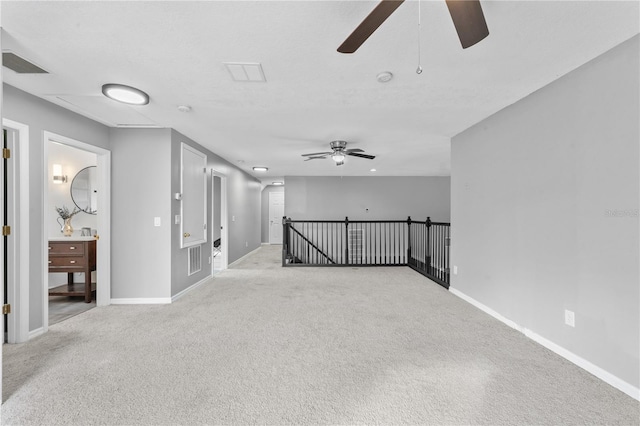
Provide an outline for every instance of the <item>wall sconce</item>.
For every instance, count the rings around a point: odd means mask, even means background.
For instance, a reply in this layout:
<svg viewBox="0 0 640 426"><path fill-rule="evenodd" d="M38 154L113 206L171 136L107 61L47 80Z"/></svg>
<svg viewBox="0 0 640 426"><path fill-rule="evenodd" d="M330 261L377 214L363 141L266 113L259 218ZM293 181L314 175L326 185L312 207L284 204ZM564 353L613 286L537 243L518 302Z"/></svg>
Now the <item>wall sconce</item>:
<svg viewBox="0 0 640 426"><path fill-rule="evenodd" d="M61 184L65 182L67 182L67 176L63 175L62 172L62 166L59 164L53 164L53 182L56 184Z"/></svg>

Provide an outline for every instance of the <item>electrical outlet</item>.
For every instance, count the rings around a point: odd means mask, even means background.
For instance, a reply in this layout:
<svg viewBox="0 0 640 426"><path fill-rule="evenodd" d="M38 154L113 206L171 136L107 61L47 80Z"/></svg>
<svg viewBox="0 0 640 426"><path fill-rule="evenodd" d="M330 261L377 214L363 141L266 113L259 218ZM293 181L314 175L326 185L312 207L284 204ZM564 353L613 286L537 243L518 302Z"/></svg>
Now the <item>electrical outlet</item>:
<svg viewBox="0 0 640 426"><path fill-rule="evenodd" d="M154 217L154 226L156 227L160 227L161 225L161 218L159 217Z"/></svg>
<svg viewBox="0 0 640 426"><path fill-rule="evenodd" d="M572 327L575 327L575 314L574 312L569 310L565 310L565 324Z"/></svg>
<svg viewBox="0 0 640 426"><path fill-rule="evenodd" d="M453 267L453 274L456 275L457 275L458 271L458 268L455 264Z"/></svg>

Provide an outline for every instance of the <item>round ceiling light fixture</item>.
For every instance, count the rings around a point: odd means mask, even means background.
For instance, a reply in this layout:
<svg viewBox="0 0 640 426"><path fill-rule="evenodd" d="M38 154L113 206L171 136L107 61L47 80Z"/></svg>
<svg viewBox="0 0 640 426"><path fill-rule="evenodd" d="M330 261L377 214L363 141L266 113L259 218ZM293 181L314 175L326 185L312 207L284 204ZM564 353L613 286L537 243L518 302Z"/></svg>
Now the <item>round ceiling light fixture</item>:
<svg viewBox="0 0 640 426"><path fill-rule="evenodd" d="M102 92L106 97L126 104L135 105L145 105L149 103L149 95L142 91L136 88L119 84L106 84L102 86Z"/></svg>
<svg viewBox="0 0 640 426"><path fill-rule="evenodd" d="M378 74L377 77L376 76L378 82L383 83L389 82L393 78L393 74L390 72L386 71Z"/></svg>

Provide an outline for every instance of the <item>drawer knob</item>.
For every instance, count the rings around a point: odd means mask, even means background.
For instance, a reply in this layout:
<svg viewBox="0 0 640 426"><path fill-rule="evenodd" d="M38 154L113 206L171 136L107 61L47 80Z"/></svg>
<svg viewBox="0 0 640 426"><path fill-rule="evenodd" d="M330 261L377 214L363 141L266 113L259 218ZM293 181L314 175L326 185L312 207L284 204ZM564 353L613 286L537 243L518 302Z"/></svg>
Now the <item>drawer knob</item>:
<svg viewBox="0 0 640 426"><path fill-rule="evenodd" d="M77 248L74 246L70 246L69 248L70 250L74 250Z"/></svg>
<svg viewBox="0 0 640 426"><path fill-rule="evenodd" d="M50 264L53 262L50 260L47 262Z"/></svg>
<svg viewBox="0 0 640 426"><path fill-rule="evenodd" d="M71 260L70 263L70 264L74 264L77 262L75 260Z"/></svg>
<svg viewBox="0 0 640 426"><path fill-rule="evenodd" d="M50 250L53 248L50 246L47 248Z"/></svg>

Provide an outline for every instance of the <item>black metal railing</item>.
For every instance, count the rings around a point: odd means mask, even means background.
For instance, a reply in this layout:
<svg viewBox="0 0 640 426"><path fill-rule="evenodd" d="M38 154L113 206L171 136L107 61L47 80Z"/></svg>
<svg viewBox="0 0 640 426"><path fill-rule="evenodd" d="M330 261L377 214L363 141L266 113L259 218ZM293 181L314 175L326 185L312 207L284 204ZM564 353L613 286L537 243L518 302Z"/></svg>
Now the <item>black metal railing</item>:
<svg viewBox="0 0 640 426"><path fill-rule="evenodd" d="M444 286L449 288L449 261L450 223L432 222L428 217L426 221L413 221L410 217L406 220L366 221L335 220L331 221L311 220L294 220L284 217L283 222L283 243L282 266L408 266Z"/></svg>

